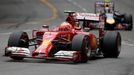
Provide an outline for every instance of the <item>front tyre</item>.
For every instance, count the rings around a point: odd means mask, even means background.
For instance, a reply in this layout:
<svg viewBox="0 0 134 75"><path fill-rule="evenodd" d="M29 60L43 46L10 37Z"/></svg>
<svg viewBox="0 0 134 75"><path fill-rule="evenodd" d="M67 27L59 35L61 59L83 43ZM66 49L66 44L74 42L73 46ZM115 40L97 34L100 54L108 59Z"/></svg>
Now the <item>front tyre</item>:
<svg viewBox="0 0 134 75"><path fill-rule="evenodd" d="M28 48L29 46L29 38L26 32L20 31L19 32L15 32L11 34L10 35L8 42L8 47L19 47ZM17 60L23 60L23 57L11 56L12 59ZM5 48L5 55L9 54L9 52L8 54Z"/></svg>
<svg viewBox="0 0 134 75"><path fill-rule="evenodd" d="M72 41L72 50L79 51L80 51L80 58L81 56L80 62L82 63L86 63L87 62L89 58L91 53L90 54L91 50L90 46L89 37L87 35L77 34L79 35L75 35ZM77 61L76 59L75 63Z"/></svg>

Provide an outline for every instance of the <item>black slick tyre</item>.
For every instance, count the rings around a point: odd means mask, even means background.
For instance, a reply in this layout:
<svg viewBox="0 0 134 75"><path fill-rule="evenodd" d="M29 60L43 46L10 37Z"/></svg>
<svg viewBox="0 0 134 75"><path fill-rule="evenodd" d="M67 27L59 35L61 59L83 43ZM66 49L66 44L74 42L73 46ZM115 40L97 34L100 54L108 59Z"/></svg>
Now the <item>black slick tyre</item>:
<svg viewBox="0 0 134 75"><path fill-rule="evenodd" d="M127 25L129 26L125 29L131 31L133 28L133 20L132 15L125 15L125 23L129 24Z"/></svg>
<svg viewBox="0 0 134 75"><path fill-rule="evenodd" d="M8 47L19 47L28 48L29 46L29 38L26 32L20 31L19 32L15 32L11 34L10 35L8 42ZM11 56L12 59L17 60L23 60L23 57L21 57ZM6 50L5 53L6 55Z"/></svg>
<svg viewBox="0 0 134 75"><path fill-rule="evenodd" d="M72 41L72 50L76 51L80 51L81 55L80 53L81 60L78 62L85 63L87 62L90 55L91 50L89 41L89 37L87 35L77 34L79 35L75 35ZM74 61L77 62L77 61L78 60Z"/></svg>
<svg viewBox="0 0 134 75"><path fill-rule="evenodd" d="M107 31L104 36L102 43L102 49L103 55L104 57L117 58L119 56L121 49L121 36L119 32L109 31Z"/></svg>

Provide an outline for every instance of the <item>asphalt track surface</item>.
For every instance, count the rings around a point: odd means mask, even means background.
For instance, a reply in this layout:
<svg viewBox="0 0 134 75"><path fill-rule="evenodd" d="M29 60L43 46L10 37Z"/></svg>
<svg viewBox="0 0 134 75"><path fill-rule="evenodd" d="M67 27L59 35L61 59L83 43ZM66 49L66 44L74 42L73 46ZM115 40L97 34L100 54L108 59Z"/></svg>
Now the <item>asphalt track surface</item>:
<svg viewBox="0 0 134 75"><path fill-rule="evenodd" d="M111 58L100 58L93 60L89 60L88 63L82 64L71 64L70 62L54 61L47 61L39 59L25 59L22 61L14 61L9 58L5 57L3 57L4 51L4 47L6 46L8 38L10 33L15 31L24 30L28 32L30 35L31 30L35 28L37 28L44 24L50 25L50 27L54 27L60 24L65 18L65 14L62 12L65 10L72 10L86 12L93 12L94 10L93 3L94 5L95 0L0 0L0 75L133 75L134 73L134 31L120 31L122 36L122 50L120 55L119 58L115 59ZM116 9L122 12L129 13L131 13L134 17L134 9L133 0L115 0L116 5Z"/></svg>

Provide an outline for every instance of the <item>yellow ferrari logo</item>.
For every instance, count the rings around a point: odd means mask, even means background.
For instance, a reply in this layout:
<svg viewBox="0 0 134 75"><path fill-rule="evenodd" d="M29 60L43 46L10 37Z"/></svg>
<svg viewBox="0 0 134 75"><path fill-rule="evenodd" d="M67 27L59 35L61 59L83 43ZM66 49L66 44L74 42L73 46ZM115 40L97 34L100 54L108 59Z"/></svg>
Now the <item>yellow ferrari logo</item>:
<svg viewBox="0 0 134 75"><path fill-rule="evenodd" d="M43 41L43 45L48 44L51 42L48 40L45 41Z"/></svg>

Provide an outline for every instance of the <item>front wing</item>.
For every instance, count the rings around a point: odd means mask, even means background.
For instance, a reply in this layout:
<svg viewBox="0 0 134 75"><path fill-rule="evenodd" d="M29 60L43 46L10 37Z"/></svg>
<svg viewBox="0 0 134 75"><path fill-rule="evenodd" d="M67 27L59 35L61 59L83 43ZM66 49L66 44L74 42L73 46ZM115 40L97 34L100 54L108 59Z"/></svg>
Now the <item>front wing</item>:
<svg viewBox="0 0 134 75"><path fill-rule="evenodd" d="M79 51L75 51L67 50L69 51L61 50L54 54L54 56L47 56L44 54L39 54L35 56L32 56L32 54L28 48L14 47L7 47L5 51L5 52L9 54L6 56L11 57L11 56L18 57L29 58L44 59L53 59L62 60L66 60L79 61L81 59L80 56L80 52Z"/></svg>

